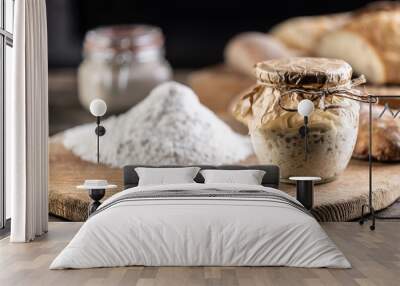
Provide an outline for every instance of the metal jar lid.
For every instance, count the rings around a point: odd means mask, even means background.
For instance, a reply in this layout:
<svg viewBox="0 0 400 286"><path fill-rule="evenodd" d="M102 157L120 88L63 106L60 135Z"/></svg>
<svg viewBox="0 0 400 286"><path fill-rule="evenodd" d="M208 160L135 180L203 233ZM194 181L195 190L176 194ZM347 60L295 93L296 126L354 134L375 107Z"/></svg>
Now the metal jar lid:
<svg viewBox="0 0 400 286"><path fill-rule="evenodd" d="M255 67L255 72L259 83L272 86L304 87L309 88L324 88L341 85L346 85L351 81L352 73L352 69L350 65L343 60L323 58L299 57L294 57L292 58L276 59L257 63Z"/></svg>

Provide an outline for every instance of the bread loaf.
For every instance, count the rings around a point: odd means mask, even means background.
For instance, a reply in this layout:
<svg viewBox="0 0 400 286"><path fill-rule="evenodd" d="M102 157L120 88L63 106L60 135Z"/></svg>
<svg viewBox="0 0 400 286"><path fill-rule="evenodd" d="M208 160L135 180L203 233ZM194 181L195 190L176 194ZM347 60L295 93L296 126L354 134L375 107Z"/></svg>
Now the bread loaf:
<svg viewBox="0 0 400 286"><path fill-rule="evenodd" d="M290 48L301 50L306 55L313 55L316 43L318 42L321 36L329 32L337 29L346 23L350 20L350 13L341 13L339 14L317 16L311 16L291 18L274 26L270 31L273 36L277 38Z"/></svg>
<svg viewBox="0 0 400 286"><path fill-rule="evenodd" d="M254 76L254 65L258 62L276 58L289 57L296 55L296 52L290 50L278 40L264 33L254 32L247 32L235 36L227 45L224 52L225 58L225 62L231 67L237 71L252 77Z"/></svg>
<svg viewBox="0 0 400 286"><path fill-rule="evenodd" d="M378 117L384 109L384 106L373 105L372 136L372 151L371 153L373 158L379 161L400 161L400 117L393 118L388 109L385 113L379 120ZM353 157L360 159L368 159L369 141L369 111L368 104L363 104L361 108L358 135L355 147L353 153ZM393 112L397 112L394 109Z"/></svg>
<svg viewBox="0 0 400 286"><path fill-rule="evenodd" d="M321 37L320 41L316 49L317 56L339 58L348 62L358 74L364 74L369 82L377 84L392 83L400 83L400 9L394 9L390 11L379 9L376 11L366 10L355 15L352 21L336 31L331 32Z"/></svg>

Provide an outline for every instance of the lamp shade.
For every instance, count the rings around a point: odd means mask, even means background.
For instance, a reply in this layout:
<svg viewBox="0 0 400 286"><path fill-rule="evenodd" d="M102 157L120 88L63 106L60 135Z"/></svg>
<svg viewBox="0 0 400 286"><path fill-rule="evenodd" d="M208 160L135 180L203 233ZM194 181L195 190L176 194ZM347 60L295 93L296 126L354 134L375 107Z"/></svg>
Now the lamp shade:
<svg viewBox="0 0 400 286"><path fill-rule="evenodd" d="M92 115L98 117L102 116L106 113L107 109L107 105L106 104L103 100L99 99L94 99L90 104L90 111Z"/></svg>
<svg viewBox="0 0 400 286"><path fill-rule="evenodd" d="M301 116L306 117L308 117L314 110L314 104L311 100L305 99L301 101L300 101L298 105L298 112Z"/></svg>

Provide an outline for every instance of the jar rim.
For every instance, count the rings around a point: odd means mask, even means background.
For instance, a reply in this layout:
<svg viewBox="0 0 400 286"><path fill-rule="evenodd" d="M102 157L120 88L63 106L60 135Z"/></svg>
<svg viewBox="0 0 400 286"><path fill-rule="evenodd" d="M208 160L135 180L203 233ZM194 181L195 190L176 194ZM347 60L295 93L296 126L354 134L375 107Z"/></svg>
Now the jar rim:
<svg viewBox="0 0 400 286"><path fill-rule="evenodd" d="M83 49L84 49L84 53L103 52L108 53L135 52L140 52L147 49L163 49L164 43L164 38L161 29L155 26L140 24L133 25L116 25L99 27L86 33Z"/></svg>
<svg viewBox="0 0 400 286"><path fill-rule="evenodd" d="M277 59L260 62L255 65L255 73L258 81L263 84L273 86L301 87L316 88L323 88L341 85L345 85L351 81L352 75L352 67L345 61L337 59L320 58L302 57L293 57L289 58Z"/></svg>

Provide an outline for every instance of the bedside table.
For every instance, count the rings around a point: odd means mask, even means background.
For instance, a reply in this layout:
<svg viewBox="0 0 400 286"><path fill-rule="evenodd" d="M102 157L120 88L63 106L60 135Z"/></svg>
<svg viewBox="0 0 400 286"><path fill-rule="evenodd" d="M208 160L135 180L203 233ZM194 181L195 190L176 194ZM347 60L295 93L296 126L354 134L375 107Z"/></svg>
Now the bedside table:
<svg viewBox="0 0 400 286"><path fill-rule="evenodd" d="M117 187L116 185L112 185L108 184L107 180L85 180L84 184L82 185L77 186L78 189L84 189L88 190L89 195L92 200L88 208L88 216L89 216L94 212L97 210L97 209L101 204L100 200L104 197L106 189L112 189Z"/></svg>
<svg viewBox="0 0 400 286"><path fill-rule="evenodd" d="M289 180L296 181L296 198L307 210L311 210L313 206L313 202L314 184L315 181L319 181L322 179L319 177L290 177Z"/></svg>

